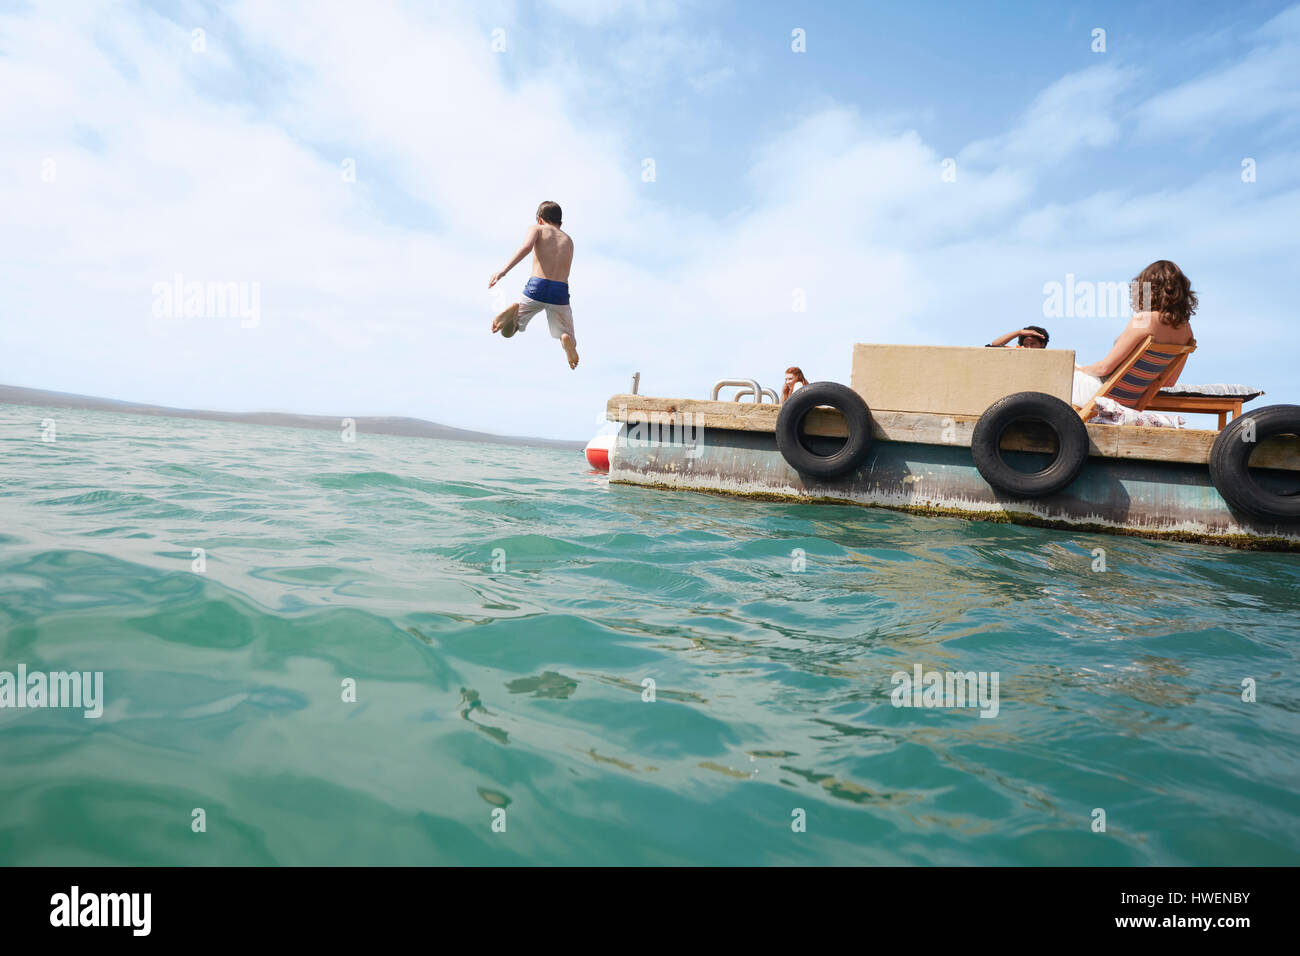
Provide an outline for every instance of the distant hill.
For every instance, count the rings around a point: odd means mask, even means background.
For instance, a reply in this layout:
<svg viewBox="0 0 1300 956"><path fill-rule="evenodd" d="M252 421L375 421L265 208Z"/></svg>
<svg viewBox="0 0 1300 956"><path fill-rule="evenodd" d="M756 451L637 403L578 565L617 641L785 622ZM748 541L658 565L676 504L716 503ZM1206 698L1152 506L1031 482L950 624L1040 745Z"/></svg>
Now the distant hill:
<svg viewBox="0 0 1300 956"><path fill-rule="evenodd" d="M404 417L330 416L267 412L242 413L174 408L37 389L0 385L0 403L93 409L123 413L325 430L339 432L343 417L353 417L358 433L385 434L573 450L583 450L585 442L498 435L456 428L416 418Z"/></svg>

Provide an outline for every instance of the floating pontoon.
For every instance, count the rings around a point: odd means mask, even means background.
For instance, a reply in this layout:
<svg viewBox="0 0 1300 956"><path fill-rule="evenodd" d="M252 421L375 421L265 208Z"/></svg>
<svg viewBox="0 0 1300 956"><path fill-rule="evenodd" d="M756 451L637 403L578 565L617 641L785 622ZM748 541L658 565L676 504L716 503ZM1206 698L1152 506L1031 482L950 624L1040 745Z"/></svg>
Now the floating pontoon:
<svg viewBox="0 0 1300 956"><path fill-rule="evenodd" d="M729 379L717 384L709 401L624 394L609 398L606 418L621 425L609 459L611 483L744 496L760 499L861 504L936 515L1211 543L1263 550L1300 550L1300 406L1276 405L1240 414L1221 431L1085 423L1070 402L1074 355L1072 351L857 345L850 387L822 381L798 390L784 405L752 379ZM731 400L719 400L721 389L741 388ZM1150 385L1148 401L1160 390L1159 375Z"/></svg>

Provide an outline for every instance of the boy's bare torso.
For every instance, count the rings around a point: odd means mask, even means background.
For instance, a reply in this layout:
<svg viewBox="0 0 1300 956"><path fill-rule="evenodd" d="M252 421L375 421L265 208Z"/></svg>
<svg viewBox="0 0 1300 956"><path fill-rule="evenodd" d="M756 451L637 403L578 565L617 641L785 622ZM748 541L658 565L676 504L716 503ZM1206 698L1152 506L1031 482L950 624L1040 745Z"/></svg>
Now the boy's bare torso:
<svg viewBox="0 0 1300 956"><path fill-rule="evenodd" d="M560 220L560 207L554 203L543 203L538 212L535 225L530 226L524 242L504 268L489 279L488 287L492 288L531 251L532 255L532 276L537 280L546 280L563 285L560 291L529 280L519 301L508 306L493 319L491 331L509 339L526 327L532 316L544 309L552 336L559 339L571 369L577 368L579 361L567 292L567 286L574 250L572 240L563 230L542 217L543 212L552 212L556 220Z"/></svg>
<svg viewBox="0 0 1300 956"><path fill-rule="evenodd" d="M567 283L573 257L573 243L570 237L558 227L548 224L542 224L534 227L537 233L533 247L532 272L533 276Z"/></svg>

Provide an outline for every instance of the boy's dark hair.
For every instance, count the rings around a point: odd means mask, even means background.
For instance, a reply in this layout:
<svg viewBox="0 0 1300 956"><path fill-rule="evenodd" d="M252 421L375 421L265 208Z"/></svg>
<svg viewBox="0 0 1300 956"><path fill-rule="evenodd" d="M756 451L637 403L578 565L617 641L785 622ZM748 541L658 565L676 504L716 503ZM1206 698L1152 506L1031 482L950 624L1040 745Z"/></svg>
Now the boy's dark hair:
<svg viewBox="0 0 1300 956"><path fill-rule="evenodd" d="M1049 336L1046 329L1035 325L1027 325L1022 328L1040 333L1043 339L1044 348L1049 343ZM1016 344L1023 346L1026 336L1019 336Z"/></svg>
<svg viewBox="0 0 1300 956"><path fill-rule="evenodd" d="M559 227L562 222L562 211L560 205L552 201L544 201L539 206L537 210L536 216L546 222Z"/></svg>

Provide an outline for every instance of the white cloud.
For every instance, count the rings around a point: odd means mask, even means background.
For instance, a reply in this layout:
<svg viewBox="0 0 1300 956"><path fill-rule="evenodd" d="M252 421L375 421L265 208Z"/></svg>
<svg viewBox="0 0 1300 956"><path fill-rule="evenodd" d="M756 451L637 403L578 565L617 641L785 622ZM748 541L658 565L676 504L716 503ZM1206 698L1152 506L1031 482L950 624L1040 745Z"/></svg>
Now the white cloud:
<svg viewBox="0 0 1300 956"><path fill-rule="evenodd" d="M1236 62L1205 74L1150 98L1136 111L1144 135L1153 137L1183 135L1203 140L1226 126L1240 127L1271 117L1280 117L1293 121L1300 105L1300 7L1293 7L1280 14L1252 35L1258 44Z"/></svg>
<svg viewBox="0 0 1300 956"><path fill-rule="evenodd" d="M1113 144L1121 133L1118 118L1121 107L1119 99L1136 78L1133 69L1106 64L1066 75L1036 96L1014 127L1005 134L971 144L961 155L962 160L979 163L1050 164L1083 148L1096 149Z"/></svg>
<svg viewBox="0 0 1300 956"><path fill-rule="evenodd" d="M680 5L674 0L546 0L546 6L560 14L589 26L604 25L614 20L623 21L664 21L676 18L680 12Z"/></svg>
<svg viewBox="0 0 1300 956"><path fill-rule="evenodd" d="M752 204L722 219L666 207L640 178L632 117L604 123L579 113L565 93L584 74L576 65L538 77L490 50L490 24L466 8L241 3L208 26L208 53L191 52L188 19L118 11L0 14L0 88L28 92L0 100L0 288L0 349L8 382L194 407L414 415L470 428L581 438L606 400L640 369L645 392L703 396L715 379L744 374L775 384L786 365L799 364L813 377L846 380L853 341L977 343L1041 314L1041 285L1066 273L1121 280L1159 256L1179 260L1203 291L1202 355L1216 378L1258 378L1258 343L1239 338L1242 321L1283 339L1281 310L1296 297L1295 280L1259 273L1261 251L1283 260L1297 252L1294 156L1260 155L1261 183L1246 187L1230 169L1149 196L1120 188L1053 205L1035 197L1052 162L1121 143L1127 119L1115 109L1133 76L1109 66L1067 76L1037 96L1014 127L958 153L956 183L940 179L942 156L909 127L835 105L802 118L755 150L744 176ZM488 335L487 277L511 254L540 198L560 199L577 245L573 304L584 365L571 374L541 325L507 343ZM227 320L153 320L150 289L178 271L193 279L261 282L263 322L251 331ZM1054 327L1054 344L1074 341L1091 361L1115 333L1107 326ZM356 158L358 182L341 180L342 158ZM601 22L597 8L565 7L582 21ZM56 182L41 182L44 159L56 160ZM504 281L512 295L523 282L526 264ZM794 312L796 289L806 296L807 312Z"/></svg>
<svg viewBox="0 0 1300 956"><path fill-rule="evenodd" d="M737 72L733 67L724 66L708 70L702 73L690 77L688 81L695 90L702 93L711 91L724 85L736 78Z"/></svg>

